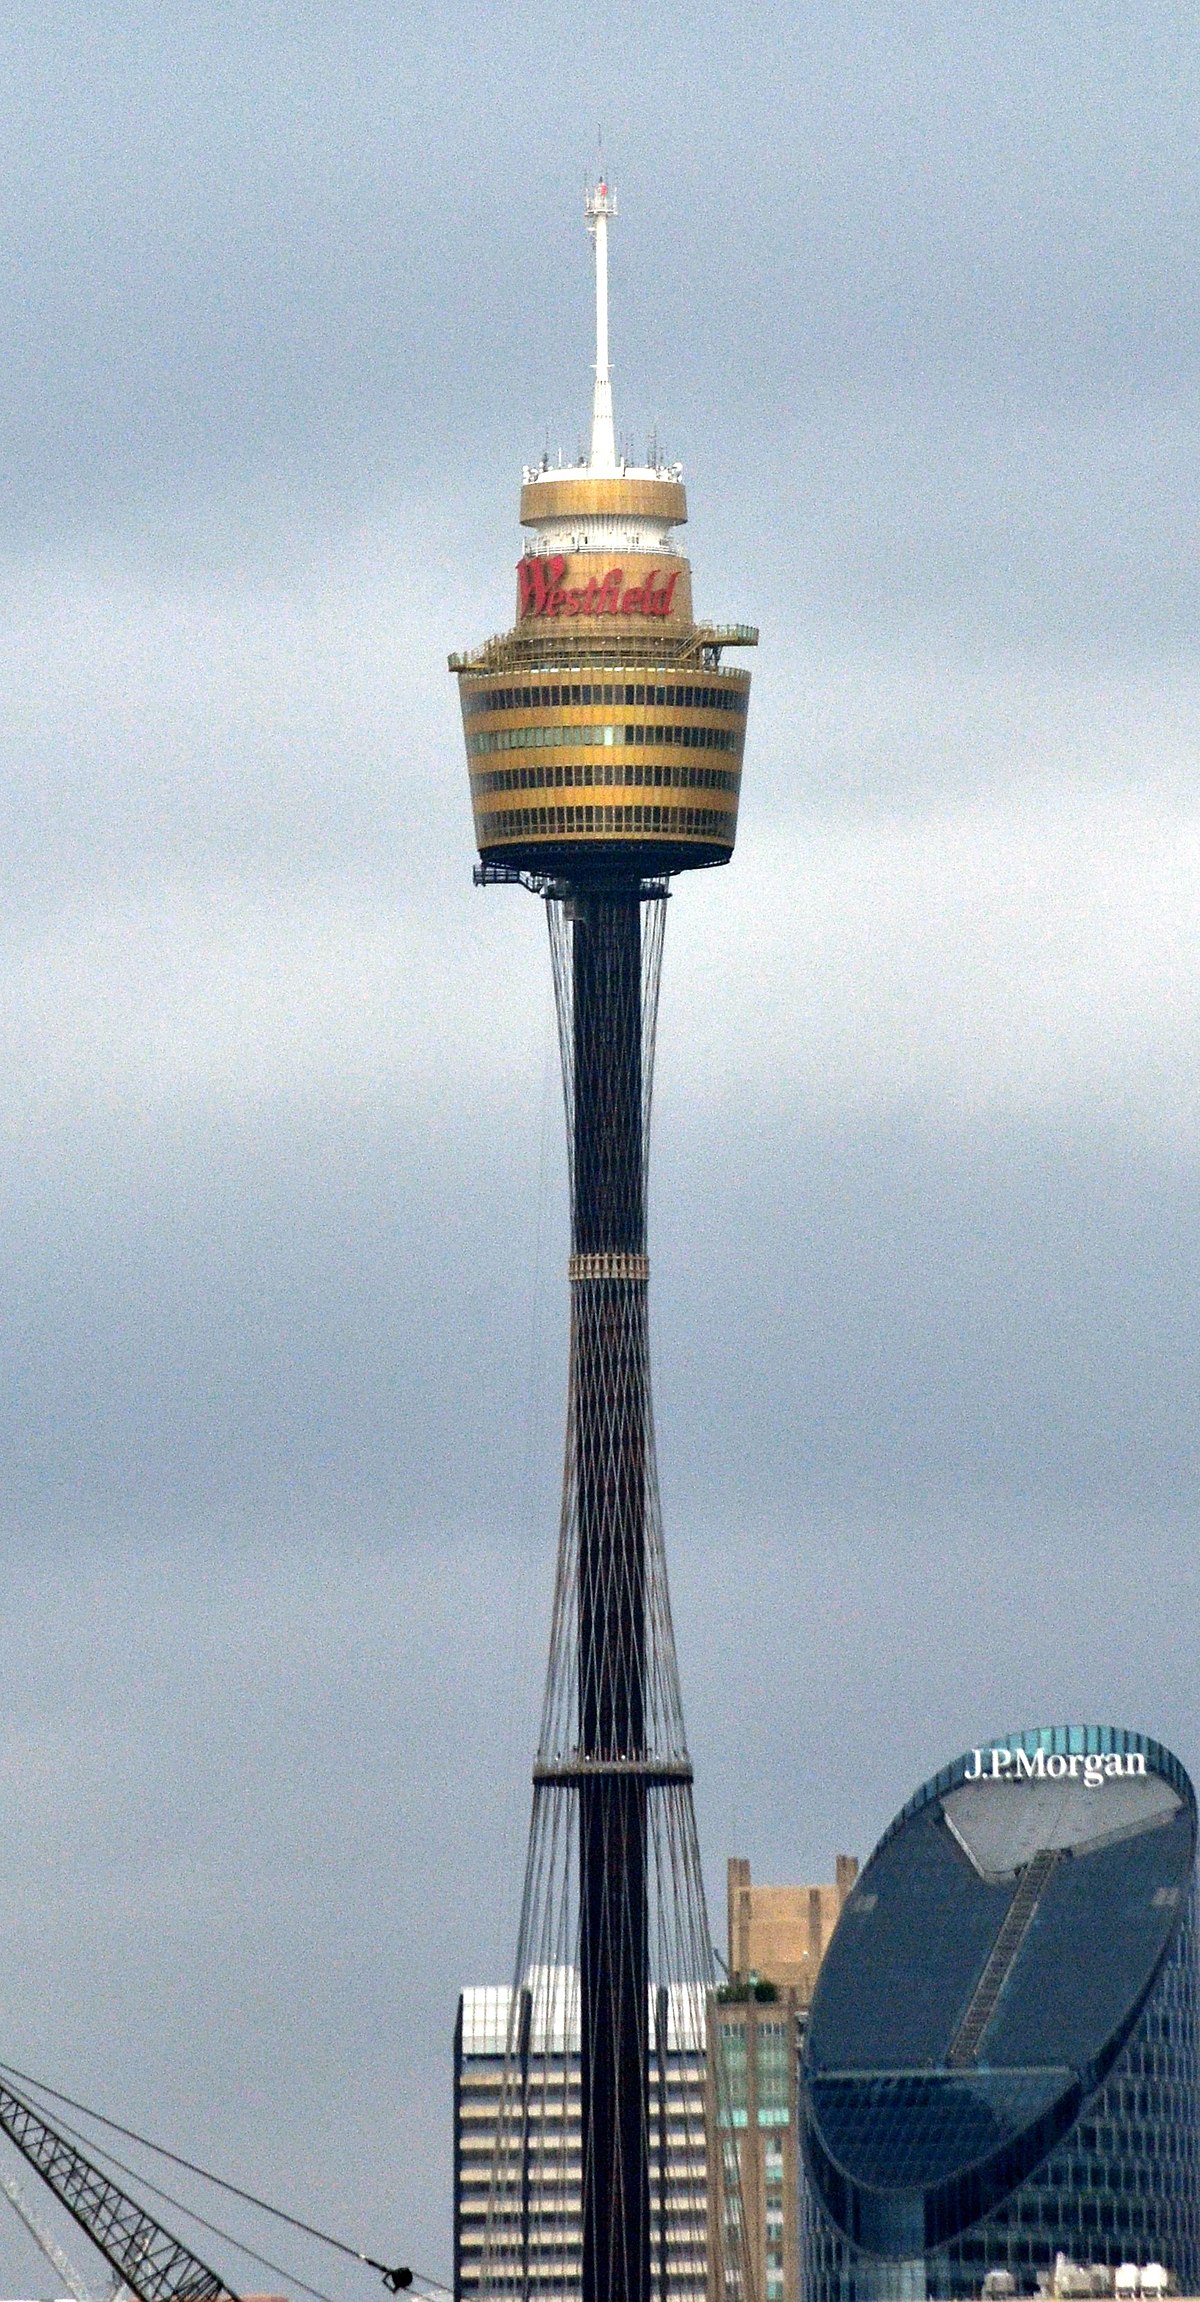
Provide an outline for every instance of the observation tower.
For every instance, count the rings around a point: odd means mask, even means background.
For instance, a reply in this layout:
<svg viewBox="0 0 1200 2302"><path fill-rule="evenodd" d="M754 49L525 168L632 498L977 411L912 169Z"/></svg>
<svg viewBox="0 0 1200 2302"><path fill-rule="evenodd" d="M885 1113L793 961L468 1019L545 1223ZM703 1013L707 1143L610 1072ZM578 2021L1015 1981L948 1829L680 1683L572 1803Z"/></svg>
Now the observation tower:
<svg viewBox="0 0 1200 2302"><path fill-rule="evenodd" d="M757 641L755 629L695 621L690 567L674 536L688 516L679 466L631 466L617 454L608 353L608 234L617 201L604 181L585 197L596 274L596 359L590 455L577 466L526 470L519 515L529 537L517 568L516 621L510 631L449 662L460 688L481 884L518 883L546 899L564 1077L571 1186L570 1347L564 1486L550 1654L534 1783L531 1833L480 2291L490 2294L581 2295L581 2302L743 2294L737 2200L705 2204L703 2131L691 2139L689 2181L668 2168L666 2089L651 2083L672 2052L703 2053L713 1976L670 1613L655 1459L647 1319L646 1183L653 1056L666 898L675 873L728 862L734 846L750 681L724 654ZM581 2164L569 2163L562 2052L577 2041ZM529 2037L558 2043L537 2059Z"/></svg>

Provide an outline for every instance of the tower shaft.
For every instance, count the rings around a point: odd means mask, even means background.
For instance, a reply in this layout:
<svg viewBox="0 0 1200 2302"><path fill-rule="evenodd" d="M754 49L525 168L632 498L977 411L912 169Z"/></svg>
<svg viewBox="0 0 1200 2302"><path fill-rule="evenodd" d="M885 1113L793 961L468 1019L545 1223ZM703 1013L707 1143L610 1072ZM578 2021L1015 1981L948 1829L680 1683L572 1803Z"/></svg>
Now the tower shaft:
<svg viewBox="0 0 1200 2302"><path fill-rule="evenodd" d="M579 1801L583 2302L646 2302L649 2295L647 1795L645 1776L628 1770L645 1760L648 1373L643 1142L640 902L637 887L618 893L578 893L573 903L574 1158L573 1417L578 1546Z"/></svg>

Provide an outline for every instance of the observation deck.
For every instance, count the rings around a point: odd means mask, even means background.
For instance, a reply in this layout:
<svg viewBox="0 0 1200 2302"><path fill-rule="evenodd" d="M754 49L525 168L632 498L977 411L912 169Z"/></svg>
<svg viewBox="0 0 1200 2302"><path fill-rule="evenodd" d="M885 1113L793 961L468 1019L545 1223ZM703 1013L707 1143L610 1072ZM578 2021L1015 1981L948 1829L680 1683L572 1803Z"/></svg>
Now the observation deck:
<svg viewBox="0 0 1200 2302"><path fill-rule="evenodd" d="M487 874L633 884L728 861L735 845L750 685L749 672L723 664L724 651L757 644L755 627L695 620L690 565L674 536L687 519L686 491L678 464L619 462L615 454L607 350L607 221L616 204L604 186L587 208L597 252L597 358L591 456L577 465L526 469L520 495L520 521L530 536L517 567L516 619L511 629L448 661L459 682L477 847Z"/></svg>

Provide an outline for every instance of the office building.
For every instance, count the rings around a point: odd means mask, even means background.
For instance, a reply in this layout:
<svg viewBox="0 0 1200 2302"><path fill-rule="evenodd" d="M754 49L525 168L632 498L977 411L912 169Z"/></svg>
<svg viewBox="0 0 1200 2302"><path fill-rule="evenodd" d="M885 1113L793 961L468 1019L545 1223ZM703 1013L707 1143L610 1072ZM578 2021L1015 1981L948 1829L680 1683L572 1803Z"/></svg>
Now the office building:
<svg viewBox="0 0 1200 2302"><path fill-rule="evenodd" d="M853 1858L838 1856L836 1886L757 1887L742 1860L729 1863L729 1981L716 1996L722 2063L709 2056L708 1994L698 1986L659 1987L649 2003L646 2093L650 2178L651 2291L657 2302L723 2302L722 2279L731 2250L749 2261L754 2302L798 2302L796 2047L812 1987L815 1932L824 1946L858 1870ZM460 1996L454 2043L454 2286L456 2302L475 2302L492 2281L531 2297L576 2297L582 2292L582 2165L579 1968L565 1964L529 1969L522 1992L494 1985L466 1989ZM748 1945L763 1964L752 1979L738 1969L737 1959ZM720 2162L734 2180L711 2183L709 2169ZM735 2231L736 2250L719 2225L727 2214Z"/></svg>
<svg viewBox="0 0 1200 2302"><path fill-rule="evenodd" d="M748 1860L732 1857L727 1864L727 1896L728 1974L731 1982L743 1982L754 1976L793 1992L802 2010L809 2006L823 1956L858 1873L858 1861L854 1856L839 1854L835 1860L835 1883L816 1885L755 1885Z"/></svg>
<svg viewBox="0 0 1200 2302"><path fill-rule="evenodd" d="M824 1954L857 1876L856 1858L837 1856L834 1885L755 1886L747 1860L731 1857L727 1869L728 1981L717 1994L715 2046L724 2082L710 2082L712 2216L731 2211L731 2188L736 2176L752 2290L758 2302L801 2302L801 2254L798 2209L799 2192L797 2062L804 2024Z"/></svg>
<svg viewBox="0 0 1200 2302"><path fill-rule="evenodd" d="M883 2302L883 2298L955 2297L1002 2290L1031 2294L1052 2277L1057 2256L1096 2265L1098 2280L1127 2264L1163 2264L1183 2293L1195 2293L1200 2272L1200 2086L1195 1958L1196 1795L1178 1759L1154 1740L1117 1727L1032 1728L965 1753L917 1791L882 1838L849 1898L825 1957L805 2031L800 2083L805 2302Z"/></svg>
<svg viewBox="0 0 1200 2302"><path fill-rule="evenodd" d="M471 2302L485 2289L485 2276L529 2297L579 2296L582 2288L582 2134L579 1969L566 1966L532 1971L519 1995L506 1987L470 1988L461 1993L455 2037L454 2166L454 2287L456 2302ZM664 2302L704 2302L707 2271L706 2075L704 1993L679 1987L658 1990L647 2014L651 2046L647 2082L652 2292ZM501 2179L496 2178L497 2151L504 2145Z"/></svg>

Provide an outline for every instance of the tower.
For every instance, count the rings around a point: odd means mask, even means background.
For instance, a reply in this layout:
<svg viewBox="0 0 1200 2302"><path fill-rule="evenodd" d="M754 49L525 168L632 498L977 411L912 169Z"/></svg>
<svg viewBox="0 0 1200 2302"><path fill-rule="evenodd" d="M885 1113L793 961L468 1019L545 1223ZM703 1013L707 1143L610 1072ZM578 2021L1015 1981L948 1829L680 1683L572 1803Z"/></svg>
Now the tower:
<svg viewBox="0 0 1200 2302"><path fill-rule="evenodd" d="M526 470L519 514L530 537L518 566L516 625L471 655L450 658L459 681L482 884L522 883L547 903L565 1089L571 1189L571 1308L566 1460L550 1656L536 1765L530 1843L485 2245L483 2288L490 2293L580 2294L582 2302L648 2302L689 2291L688 2266L706 2251L703 2199L668 2177L666 2079L655 2098L653 2075L680 2041L702 2049L712 1971L669 1605L655 1461L647 1318L646 1179L653 1058L665 906L672 875L729 860L734 844L750 676L722 663L725 649L756 643L756 631L694 621L689 566L672 537L687 515L680 468L617 458L608 357L608 231L616 197L602 181L584 203L596 265L596 360L590 456L578 466ZM563 2062L530 2052L529 2037L552 2038L578 2035L580 2166L572 2172L565 2120L550 2113ZM707 2239L709 2294L740 2294L740 2239L723 2227ZM579 2230L563 2205L573 2180L579 2197Z"/></svg>

